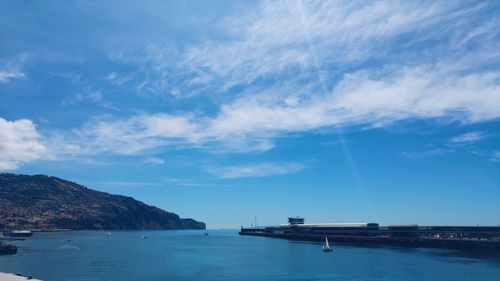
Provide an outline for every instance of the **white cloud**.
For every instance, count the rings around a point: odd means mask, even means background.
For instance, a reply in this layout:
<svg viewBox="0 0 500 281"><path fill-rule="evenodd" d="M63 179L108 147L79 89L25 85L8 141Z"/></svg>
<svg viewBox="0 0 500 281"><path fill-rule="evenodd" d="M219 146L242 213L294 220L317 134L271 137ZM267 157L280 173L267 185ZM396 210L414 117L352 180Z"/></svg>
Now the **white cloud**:
<svg viewBox="0 0 500 281"><path fill-rule="evenodd" d="M62 105L67 106L73 105L76 104L87 101L91 102L96 103L100 102L102 99L102 95L101 91L97 90L88 90L90 91L86 91L78 93L69 98L66 99L62 101Z"/></svg>
<svg viewBox="0 0 500 281"><path fill-rule="evenodd" d="M488 19L478 20L478 12L487 9L486 4L472 5L456 2L446 4L407 2L396 5L389 2L376 1L365 3L346 1L263 1L254 9L246 9L241 13L223 20L219 27L226 37L189 46L184 53L172 46L150 44L141 56L116 53L111 57L123 62L137 64L145 76L137 87L141 91L173 93L223 92L235 85L245 85L245 91L233 98L226 96L216 115L178 116L179 126L189 128L177 137L198 145L213 142L232 143L236 151L248 151L248 147L259 147L264 151L273 147L271 139L278 134L308 131L330 126L345 126L363 124L382 126L401 120L432 118L445 118L465 123L479 122L500 117L500 72L495 67L479 71L483 66L498 60L500 52L493 47L499 44L496 36L500 21ZM155 136L149 133L145 146L165 146L168 135L160 133ZM140 135L144 128L136 128ZM180 84L189 90L179 89ZM371 64L378 59L380 64ZM247 145L257 142L262 145Z"/></svg>
<svg viewBox="0 0 500 281"><path fill-rule="evenodd" d="M120 154L131 155L169 145L178 145L184 143L196 144L198 138L198 134L197 124L193 124L189 116L175 116L164 114L155 114L153 115L139 115L125 120L109 121L96 119L90 122L82 128L73 132L69 137L73 142L80 144L82 153L92 154L96 153L109 152Z"/></svg>
<svg viewBox="0 0 500 281"><path fill-rule="evenodd" d="M92 91L88 93L87 94L87 98L92 101L94 102L98 102L101 101L102 97L102 95L101 91Z"/></svg>
<svg viewBox="0 0 500 281"><path fill-rule="evenodd" d="M18 55L18 56L7 61L0 60L1 65L0 68L0 84L8 82L13 79L25 78L27 76L20 70L23 64L27 62L32 56L30 53L25 52Z"/></svg>
<svg viewBox="0 0 500 281"><path fill-rule="evenodd" d="M149 157L144 160L144 163L148 164L157 165L162 165L166 162L164 160L159 158L153 157Z"/></svg>
<svg viewBox="0 0 500 281"><path fill-rule="evenodd" d="M171 46L167 46L151 43L137 53L130 53L115 51L110 54L110 58L115 61L125 64L131 64L135 66L136 70L122 77L116 73L112 73L108 75L107 79L112 83L119 86L125 84L129 84L135 87L136 91L142 94L148 93L159 94L171 94L178 91L180 93L179 89L176 90L175 83L185 84L180 77L186 74L189 70L182 66L175 67L179 60L179 55L176 49Z"/></svg>
<svg viewBox="0 0 500 281"><path fill-rule="evenodd" d="M104 79L115 85L120 86L121 86L129 82L132 78L132 76L130 75L124 76L120 76L118 73L114 72L110 72Z"/></svg>
<svg viewBox="0 0 500 281"><path fill-rule="evenodd" d="M3 70L1 71L0 72L0 84L2 83L6 83L12 79L20 78L24 78L25 76L25 74L16 70Z"/></svg>
<svg viewBox="0 0 500 281"><path fill-rule="evenodd" d="M13 121L8 121L0 117L0 170L13 170L18 168L20 164L35 160L49 157L48 151L34 125L30 120L24 119Z"/></svg>
<svg viewBox="0 0 500 281"><path fill-rule="evenodd" d="M160 182L143 182L123 181L88 181L82 180L84 181L79 181L81 182L89 185L93 185L109 187L140 187L138 188L147 187L156 187L165 185L164 183Z"/></svg>
<svg viewBox="0 0 500 281"><path fill-rule="evenodd" d="M453 150L440 148L433 148L435 149L430 149L426 150L411 152L404 152L403 155L404 157L411 158L421 158L435 156L441 155L454 152Z"/></svg>
<svg viewBox="0 0 500 281"><path fill-rule="evenodd" d="M489 158L493 161L500 161L500 151L495 151L491 154L491 158Z"/></svg>
<svg viewBox="0 0 500 281"><path fill-rule="evenodd" d="M337 106L347 111L345 117L351 120L374 122L394 121L411 118L433 118L446 117L460 122L467 123L477 122L494 119L500 117L500 71L496 71L461 75L449 70L430 66L420 66L418 67L404 69L400 72L391 73L386 77L375 79L368 77L363 73L348 74L337 87Z"/></svg>
<svg viewBox="0 0 500 281"><path fill-rule="evenodd" d="M270 163L261 163L257 164L247 165L242 165L222 167L212 168L207 170L214 175L219 178L226 179L236 178L253 177L260 177L276 175L280 175L299 172L305 168L304 164L296 163L288 163L284 164Z"/></svg>
<svg viewBox="0 0 500 281"><path fill-rule="evenodd" d="M446 4L407 2L397 4L381 1L364 2L342 1L264 1L254 9L246 9L243 13L224 20L219 28L227 33L228 39L220 41L209 41L203 44L189 48L180 64L187 67L194 74L192 83L221 83L222 89L227 89L235 85L252 83L263 77L274 77L279 74L290 80L299 73L310 76L309 79L317 79L328 80L328 75L370 60L381 59L392 62L405 63L432 57L415 55L415 51L411 46L415 37L431 40L435 37L443 44L466 33L470 33L470 27L464 28L464 20L485 6L461 7L459 2ZM478 37L467 35L470 40L481 40L485 36L492 33L499 25L490 23L476 33ZM448 50L448 56L461 50ZM431 45L431 50L446 47ZM403 35L410 35L409 39L402 39Z"/></svg>
<svg viewBox="0 0 500 281"><path fill-rule="evenodd" d="M272 140L277 136L297 132L306 132L334 126L350 126L355 125L386 126L398 121L415 119L444 118L450 122L473 123L500 118L500 72L487 72L460 76L446 68L431 66L422 66L376 75L364 72L346 74L329 95L311 95L303 99L291 103L287 101L288 97L274 96L259 93L245 96L221 107L219 112L213 116L186 113L182 115L154 114L143 114L124 120L94 120L79 130L75 138L78 143L87 147L87 151L101 152L105 151L122 154L134 154L170 146L183 146L215 149L238 152L263 151L273 148ZM469 142L473 138L480 135L469 135Z"/></svg>
<svg viewBox="0 0 500 281"><path fill-rule="evenodd" d="M417 59L426 63L440 53L460 58L467 44L487 39L496 40L489 35L499 26L498 22L492 21L483 24L480 20L471 25L471 20L479 10L485 9L485 4L472 5L456 2L446 4L407 2L397 4L380 1L365 2L341 1L263 1L251 8L245 7L231 17L223 19L217 27L224 34L213 40L204 40L200 43L188 45L184 50L175 46L152 43L137 53L115 51L109 56L118 62L137 65L136 86L139 92L168 93L177 86L182 86L181 92L190 95L211 92L223 92L236 85L248 85L281 75L280 79L294 79L321 80L330 85L336 80L328 76L352 69L368 61L379 60L410 64ZM419 41L432 41L425 51L437 51L432 55L417 54L423 50L412 46L419 45Z"/></svg>
<svg viewBox="0 0 500 281"><path fill-rule="evenodd" d="M500 72L497 67L500 53L496 48L500 21L481 16L480 12L487 9L487 4L467 4L456 2L446 4L406 2L395 5L389 2L376 1L365 3L346 1L263 1L257 7L223 20L219 27L226 37L190 46L183 52L172 46L149 44L142 56L116 53L111 57L123 62L137 64L145 76L137 87L140 91L192 93L181 96L186 97L198 92L222 93L235 85L244 85L242 92L233 97L225 95L217 113L209 115L203 113L172 115L166 120L157 114L137 116L125 121L110 121L101 123L121 129L124 122L129 125L121 135L130 140L131 152L182 143L199 147L215 143L235 151L263 151L273 148L272 139L278 135L315 130L327 127L366 124L373 126L386 126L401 120L438 118L467 124L500 118ZM168 128L175 126L180 130L175 136L158 130L164 126ZM95 136L106 142L107 133ZM143 125L130 125L136 122Z"/></svg>
<svg viewBox="0 0 500 281"><path fill-rule="evenodd" d="M474 143L483 139L486 137L483 133L479 132L468 132L470 133L465 133L452 138L450 140L451 143L457 145L462 145Z"/></svg>
<svg viewBox="0 0 500 281"><path fill-rule="evenodd" d="M111 80L109 81L114 80L117 78L117 74L116 72L112 72L110 73L106 76L106 80Z"/></svg>
<svg viewBox="0 0 500 281"><path fill-rule="evenodd" d="M465 123L469 123L500 118L500 72L473 74L466 76L460 76L431 67L419 67L412 69L405 69L401 72L391 73L381 78L373 77L364 73L347 74L331 94L324 96L317 96L299 105L289 105L264 97L238 100L232 104L223 106L219 114L210 121L209 131L221 136L235 134L264 135L276 132L290 132L314 130L327 126L369 124L376 126L406 119L437 118L445 117Z"/></svg>
<svg viewBox="0 0 500 281"><path fill-rule="evenodd" d="M96 118L77 130L65 133L65 140L78 148L77 153L89 154L110 153L134 155L174 147L183 147L240 152L266 151L274 147L273 138L291 133L312 131L330 127L359 125L388 126L398 121L421 119L442 119L451 122L471 123L500 119L500 80L498 38L500 22L477 13L488 8L486 4L402 2L395 5L390 2L375 1L367 3L348 1L264 1L255 9L247 9L240 14L223 20L219 27L224 36L182 49L158 44L150 44L139 54L112 53L111 59L136 65L135 87L141 92L158 92L181 98L198 92L225 93L234 85L243 85L243 90L216 100L215 113L189 112L176 114L144 113L122 119ZM132 84L130 76L121 77L112 71L106 78L114 84ZM88 97L98 102L101 98L101 94Z"/></svg>

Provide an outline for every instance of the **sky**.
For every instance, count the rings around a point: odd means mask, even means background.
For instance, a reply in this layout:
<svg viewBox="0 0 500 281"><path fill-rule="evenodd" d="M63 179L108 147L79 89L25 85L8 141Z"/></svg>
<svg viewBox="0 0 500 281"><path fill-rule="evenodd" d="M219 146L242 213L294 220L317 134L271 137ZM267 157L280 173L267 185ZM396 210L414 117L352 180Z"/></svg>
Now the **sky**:
<svg viewBox="0 0 500 281"><path fill-rule="evenodd" d="M0 172L27 174L44 174L64 178L97 190L129 196L180 215L207 222L207 228L236 228L253 223L268 225L285 223L288 216L304 216L308 222L376 222L384 224L500 225L500 1L492 1L76 1L0 1Z"/></svg>

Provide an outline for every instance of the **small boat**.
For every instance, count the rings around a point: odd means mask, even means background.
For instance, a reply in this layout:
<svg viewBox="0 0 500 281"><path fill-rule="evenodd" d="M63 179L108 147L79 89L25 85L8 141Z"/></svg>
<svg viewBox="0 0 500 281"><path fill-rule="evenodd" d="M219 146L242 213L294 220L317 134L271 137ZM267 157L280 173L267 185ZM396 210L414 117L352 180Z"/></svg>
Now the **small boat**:
<svg viewBox="0 0 500 281"><path fill-rule="evenodd" d="M110 231L109 233L108 231L107 236L111 236L112 235Z"/></svg>
<svg viewBox="0 0 500 281"><path fill-rule="evenodd" d="M0 232L0 240L7 241L22 241L26 239L24 238L8 237L5 236L3 232Z"/></svg>
<svg viewBox="0 0 500 281"><path fill-rule="evenodd" d="M13 237L28 237L33 235L32 231L28 230L14 230L10 232L10 236Z"/></svg>
<svg viewBox="0 0 500 281"><path fill-rule="evenodd" d="M24 241L25 239L26 238L10 237L0 237L0 241Z"/></svg>
<svg viewBox="0 0 500 281"><path fill-rule="evenodd" d="M1 244L0 242L0 255L7 254L16 254L17 252L17 248L16 246L5 244Z"/></svg>
<svg viewBox="0 0 500 281"><path fill-rule="evenodd" d="M332 250L332 249L328 241L328 239L329 238L325 237L325 241L322 247L322 248L324 252L331 252Z"/></svg>
<svg viewBox="0 0 500 281"><path fill-rule="evenodd" d="M207 232L205 232L204 235L207 236L210 234Z"/></svg>
<svg viewBox="0 0 500 281"><path fill-rule="evenodd" d="M141 239L147 239L147 237L143 235L142 237L141 235Z"/></svg>

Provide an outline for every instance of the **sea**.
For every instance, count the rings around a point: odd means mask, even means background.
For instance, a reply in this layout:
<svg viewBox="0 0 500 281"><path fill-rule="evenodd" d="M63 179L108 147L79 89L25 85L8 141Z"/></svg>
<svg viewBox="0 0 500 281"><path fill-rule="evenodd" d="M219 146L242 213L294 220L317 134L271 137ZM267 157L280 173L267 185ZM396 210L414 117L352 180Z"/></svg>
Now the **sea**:
<svg viewBox="0 0 500 281"><path fill-rule="evenodd" d="M446 281L500 281L500 252L468 252L446 249L418 249L381 246L367 247L333 244L333 252L323 252L320 243L292 241L261 237L239 236L237 230L181 230L179 231L113 231L109 237L107 231L79 231L44 233L37 233L23 241L16 242L19 254L0 256L0 272L22 273L46 281L85 281L104 280L108 281L231 280L338 280L380 281L423 281L427 280Z"/></svg>

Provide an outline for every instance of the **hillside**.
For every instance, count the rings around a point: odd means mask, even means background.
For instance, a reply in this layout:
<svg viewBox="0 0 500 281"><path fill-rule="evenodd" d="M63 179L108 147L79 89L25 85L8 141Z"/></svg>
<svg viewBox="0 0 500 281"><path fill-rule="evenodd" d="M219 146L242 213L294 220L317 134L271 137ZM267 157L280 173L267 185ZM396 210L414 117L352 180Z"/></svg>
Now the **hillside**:
<svg viewBox="0 0 500 281"><path fill-rule="evenodd" d="M82 229L111 229L115 230L152 229L205 229L205 224L194 220L181 218L176 214L162 210L126 196L114 195L89 189L81 185L58 178L41 175L30 176L26 175L0 174L0 229L43 229L64 228L77 230Z"/></svg>

